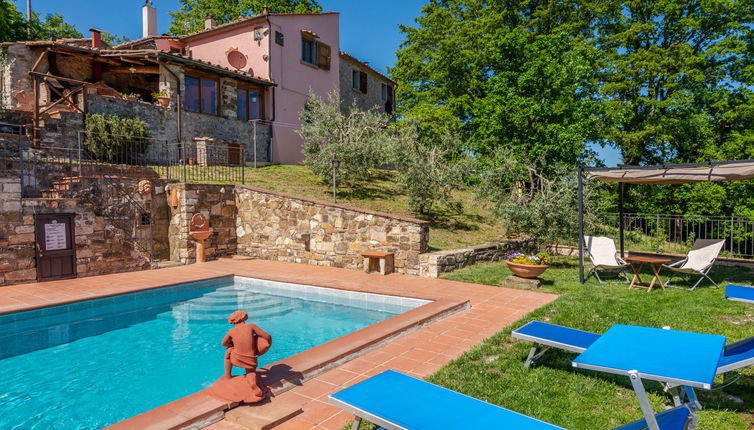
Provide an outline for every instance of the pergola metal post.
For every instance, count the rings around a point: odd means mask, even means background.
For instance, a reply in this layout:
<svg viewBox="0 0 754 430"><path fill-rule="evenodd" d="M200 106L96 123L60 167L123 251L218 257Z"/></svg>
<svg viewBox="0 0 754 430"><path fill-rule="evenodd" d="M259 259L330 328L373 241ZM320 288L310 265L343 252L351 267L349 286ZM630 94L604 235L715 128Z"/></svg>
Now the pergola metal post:
<svg viewBox="0 0 754 430"><path fill-rule="evenodd" d="M619 198L618 202L619 210L619 238L620 252L621 258L625 258L624 251L624 183L620 182L618 184L618 190Z"/></svg>
<svg viewBox="0 0 754 430"><path fill-rule="evenodd" d="M578 248L580 266L579 267L579 280L582 284L585 282L584 273L583 236L583 173L584 169L582 165L578 169L578 241Z"/></svg>

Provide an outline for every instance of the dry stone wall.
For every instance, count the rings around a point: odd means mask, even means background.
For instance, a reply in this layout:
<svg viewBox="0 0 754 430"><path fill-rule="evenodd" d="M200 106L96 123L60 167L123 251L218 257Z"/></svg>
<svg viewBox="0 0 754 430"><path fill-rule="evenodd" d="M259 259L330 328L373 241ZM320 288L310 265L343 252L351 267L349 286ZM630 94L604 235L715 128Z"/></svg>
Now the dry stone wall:
<svg viewBox="0 0 754 430"><path fill-rule="evenodd" d="M458 249L446 250L430 253L420 255L420 276L427 277L437 278L440 274L456 270L479 263L486 262L494 262L504 260L506 255L516 252L533 252L536 248L534 243L530 241L513 239L499 242L491 242L470 247Z"/></svg>
<svg viewBox="0 0 754 430"><path fill-rule="evenodd" d="M395 268L398 273L419 274L419 255L427 250L428 234L428 223L417 219L401 217L277 193L248 186L236 186L236 195L238 210L236 233L239 254L265 259L363 270L361 252L372 250L395 251Z"/></svg>

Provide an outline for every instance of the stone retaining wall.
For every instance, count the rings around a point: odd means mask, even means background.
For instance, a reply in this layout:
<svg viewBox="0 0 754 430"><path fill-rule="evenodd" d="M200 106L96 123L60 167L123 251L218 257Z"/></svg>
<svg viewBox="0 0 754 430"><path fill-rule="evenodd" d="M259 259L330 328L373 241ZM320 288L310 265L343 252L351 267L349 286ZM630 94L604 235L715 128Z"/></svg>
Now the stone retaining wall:
<svg viewBox="0 0 754 430"><path fill-rule="evenodd" d="M440 274L456 270L479 263L500 261L504 260L505 256L511 253L518 252L533 252L535 248L532 241L513 239L499 242L491 242L466 248L440 251L421 255L420 276L427 277L437 278Z"/></svg>
<svg viewBox="0 0 754 430"><path fill-rule="evenodd" d="M401 217L277 193L248 186L236 185L236 194L238 213L236 224L238 254L265 259L363 270L363 261L359 253L370 250L395 251L395 272L406 274L419 274L419 254L426 252L428 239L428 222L416 219Z"/></svg>
<svg viewBox="0 0 754 430"><path fill-rule="evenodd" d="M34 232L35 228L35 214L48 213L75 213L75 229L76 261L78 277L146 269L150 267L150 262L136 250L124 237L123 232L106 223L104 217L95 214L95 206L91 203L68 198L54 199L21 199L20 179L14 178L0 178L0 265L0 285L8 285L16 283L34 281L36 277L35 244Z"/></svg>
<svg viewBox="0 0 754 430"><path fill-rule="evenodd" d="M187 264L196 261L196 241L189 236L189 222L196 213L202 213L208 220L213 233L205 242L205 255L208 259L220 256L232 255L236 253L237 246L236 239L236 202L233 185L197 184L172 184L167 187L167 201L170 205L173 190L178 193L178 205L170 208L171 217L168 233L170 245L170 260Z"/></svg>

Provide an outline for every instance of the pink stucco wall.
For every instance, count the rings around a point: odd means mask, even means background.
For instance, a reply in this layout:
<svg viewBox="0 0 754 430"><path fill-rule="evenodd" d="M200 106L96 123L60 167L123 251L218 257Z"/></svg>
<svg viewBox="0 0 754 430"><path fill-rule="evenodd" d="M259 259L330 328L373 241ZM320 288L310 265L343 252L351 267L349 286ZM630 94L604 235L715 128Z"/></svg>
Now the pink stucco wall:
<svg viewBox="0 0 754 430"><path fill-rule="evenodd" d="M300 125L299 115L304 106L310 90L319 96L324 97L331 91L337 91L339 87L339 14L335 13L314 15L285 15L271 16L270 66L272 80L278 84L276 91L276 122L273 126L273 161L285 164L298 164L304 159L301 151L302 139L295 131ZM319 69L301 62L301 30L308 30L317 34L320 41L331 46L331 59L330 70ZM281 46L274 42L275 30L284 33L285 45Z"/></svg>
<svg viewBox="0 0 754 430"><path fill-rule="evenodd" d="M246 23L226 29L222 29L188 40L187 44L193 58L207 61L214 64L236 70L227 60L227 51L231 48L236 48L247 57L247 65L241 71L255 77L270 79L268 63L263 56L268 53L269 35L267 20L261 17ZM264 38L259 41L254 41L254 31L258 26L262 32Z"/></svg>
<svg viewBox="0 0 754 430"><path fill-rule="evenodd" d="M339 89L339 13L334 13L302 15L270 15L268 19L263 17L235 26L192 38L187 41L192 57L233 69L228 62L225 52L233 46L246 56L248 63L244 71L258 77L270 79L278 85L275 89L274 112L270 91L265 104L268 118L273 118L272 162L286 164L299 164L304 160L301 151L302 139L296 132L300 125L299 115L305 104L309 92L312 91L320 97L326 97L328 93ZM308 30L320 36L317 40L331 46L331 59L330 70L320 69L301 62L301 30ZM254 28L268 30L261 41L254 41ZM284 34L284 47L275 43L275 31ZM269 60L263 60L266 53Z"/></svg>

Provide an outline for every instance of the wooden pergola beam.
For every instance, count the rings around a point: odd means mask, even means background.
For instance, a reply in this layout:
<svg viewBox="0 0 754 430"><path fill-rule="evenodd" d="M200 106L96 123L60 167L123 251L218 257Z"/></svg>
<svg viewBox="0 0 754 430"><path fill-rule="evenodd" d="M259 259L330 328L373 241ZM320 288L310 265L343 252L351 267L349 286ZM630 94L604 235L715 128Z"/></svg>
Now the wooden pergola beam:
<svg viewBox="0 0 754 430"><path fill-rule="evenodd" d="M104 71L112 73L124 73L147 74L159 74L159 66L131 66L129 67L109 67Z"/></svg>

